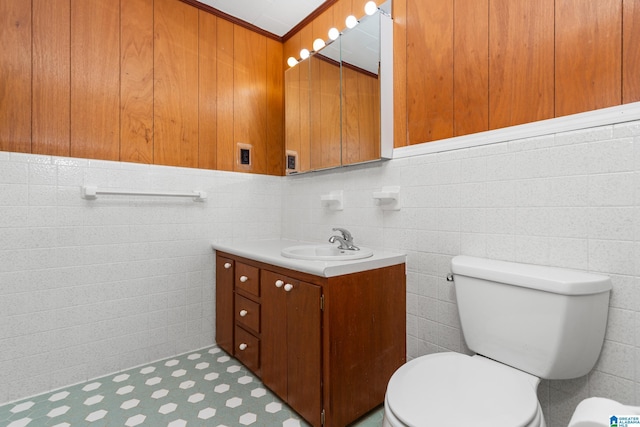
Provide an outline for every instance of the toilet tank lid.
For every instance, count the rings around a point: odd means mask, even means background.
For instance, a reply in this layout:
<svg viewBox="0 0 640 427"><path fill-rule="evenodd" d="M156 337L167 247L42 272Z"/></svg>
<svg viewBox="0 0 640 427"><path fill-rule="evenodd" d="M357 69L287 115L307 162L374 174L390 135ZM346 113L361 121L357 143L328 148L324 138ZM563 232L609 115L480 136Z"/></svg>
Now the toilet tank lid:
<svg viewBox="0 0 640 427"><path fill-rule="evenodd" d="M452 259L451 264L453 274L471 277L545 291L565 295L582 295L595 294L610 291L612 287L611 281L608 276L561 268L511 262L467 256L457 256Z"/></svg>

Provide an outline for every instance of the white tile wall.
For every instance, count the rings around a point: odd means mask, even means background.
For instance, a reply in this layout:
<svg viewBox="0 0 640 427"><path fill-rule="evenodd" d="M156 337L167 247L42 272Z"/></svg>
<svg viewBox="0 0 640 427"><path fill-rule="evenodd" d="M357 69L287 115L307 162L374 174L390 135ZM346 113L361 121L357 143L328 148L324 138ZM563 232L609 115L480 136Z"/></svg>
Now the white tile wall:
<svg viewBox="0 0 640 427"><path fill-rule="evenodd" d="M611 275L614 284L605 346L597 366L587 377L566 381L543 381L538 391L550 427L565 427L578 401L589 396L605 396L640 406L640 170L640 121L395 160L381 163L284 178L0 152L0 402L12 400L212 343L213 339L214 301L212 239L279 237L325 241L334 226L348 227L361 245L400 251L407 253L407 351L410 358L438 351L467 351L460 329L454 290L445 279L452 255L464 254L588 270ZM82 184L150 190L205 190L210 198L204 205L189 201L116 197L87 201L79 198ZM402 211L382 211L370 195L385 185L401 185ZM334 190L344 190L345 209L337 212L321 207L320 196Z"/></svg>
<svg viewBox="0 0 640 427"><path fill-rule="evenodd" d="M211 344L214 340L214 278L212 240L249 237L276 237L280 235L282 178L187 169L0 152L0 402L6 402ZM188 199L149 198L126 196L105 196L91 202L80 198L81 185L126 189L180 191L204 190L210 198L204 203L196 203Z"/></svg>
<svg viewBox="0 0 640 427"><path fill-rule="evenodd" d="M593 372L586 377L567 381L543 381L538 389L549 427L565 427L578 402L587 396L603 396L640 406L640 203L640 121L528 139L395 160L385 163L285 178L282 236L290 238L324 240L331 234L331 227L338 225L351 229L357 241L363 245L399 250L407 253L407 341L409 358L438 351L467 351L460 329L453 287L445 280L452 255L463 254L586 270L610 275L613 281L608 328L602 355ZM383 211L374 204L371 193L385 185L401 185L402 211ZM345 209L341 212L328 211L320 205L320 195L340 188L345 191Z"/></svg>

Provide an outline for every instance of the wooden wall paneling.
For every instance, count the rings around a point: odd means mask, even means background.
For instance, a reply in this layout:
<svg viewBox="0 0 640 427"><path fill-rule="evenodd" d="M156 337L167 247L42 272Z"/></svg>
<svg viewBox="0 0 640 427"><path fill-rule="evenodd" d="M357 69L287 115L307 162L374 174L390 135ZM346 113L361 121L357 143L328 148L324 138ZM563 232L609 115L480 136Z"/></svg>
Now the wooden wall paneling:
<svg viewBox="0 0 640 427"><path fill-rule="evenodd" d="M250 169L236 162L236 170L258 173L267 173L267 151L266 142L267 115L266 66L267 62L266 49L266 37L258 34L239 26L235 24L234 29L234 142L239 143L251 144L253 150Z"/></svg>
<svg viewBox="0 0 640 427"><path fill-rule="evenodd" d="M359 19L365 16L366 16L364 9L365 4L370 0L352 0L352 13Z"/></svg>
<svg viewBox="0 0 640 427"><path fill-rule="evenodd" d="M333 18L333 26L337 28L341 33L346 27L345 20L352 12L352 0L339 0L332 6L334 15Z"/></svg>
<svg viewBox="0 0 640 427"><path fill-rule="evenodd" d="M489 0L454 0L454 136L470 134L488 130L489 126L489 72L488 68L489 12Z"/></svg>
<svg viewBox="0 0 640 427"><path fill-rule="evenodd" d="M108 160L119 160L120 145L120 3L109 0L98 0L89 2L85 0L71 0L71 114L70 154L74 157Z"/></svg>
<svg viewBox="0 0 640 427"><path fill-rule="evenodd" d="M407 0L407 98L409 143L412 144L437 140L453 136L453 2L449 0Z"/></svg>
<svg viewBox="0 0 640 427"><path fill-rule="evenodd" d="M366 4L370 0L352 0L352 5L354 12L358 12L356 14L357 17L364 17L366 14L364 10L364 8ZM378 7L387 2L389 0L375 0L375 2ZM393 2L395 1L392 1L392 8L393 6Z"/></svg>
<svg viewBox="0 0 640 427"><path fill-rule="evenodd" d="M267 67L267 80L266 84L267 94L267 133L266 137L267 157L267 173L271 175L283 175L285 166L284 161L285 157L284 152L284 73L283 44L270 39L266 39Z"/></svg>
<svg viewBox="0 0 640 427"><path fill-rule="evenodd" d="M640 101L640 5L640 1L636 0L623 0L623 39L622 43L623 47L622 80L622 103L627 103Z"/></svg>
<svg viewBox="0 0 640 427"><path fill-rule="evenodd" d="M217 24L218 18L212 14L199 10L199 17L199 103L199 147L198 168L215 169L217 164L216 158L217 154Z"/></svg>
<svg viewBox="0 0 640 427"><path fill-rule="evenodd" d="M2 45L0 52L0 115L0 151L31 152L31 114L32 44L32 8L31 3L23 0L5 0L0 2L0 38Z"/></svg>
<svg viewBox="0 0 640 427"><path fill-rule="evenodd" d="M407 5L407 0L393 0L392 5L392 14L394 22L393 27L393 78L394 128L394 147L398 148L408 145L407 110Z"/></svg>
<svg viewBox="0 0 640 427"><path fill-rule="evenodd" d="M154 152L153 136L154 132L154 83L153 79L154 73L153 39L154 35L154 11L153 0L128 0L121 2L121 40L120 99L120 161L152 164Z"/></svg>
<svg viewBox="0 0 640 427"><path fill-rule="evenodd" d="M233 59L234 49L234 24L222 19L218 19L217 26L217 119L217 170L223 170L230 171L234 170L235 158L234 127L234 63Z"/></svg>
<svg viewBox="0 0 640 427"><path fill-rule="evenodd" d="M154 0L154 154L154 164L191 167L198 167L198 26L198 10L190 5L174 0Z"/></svg>
<svg viewBox="0 0 640 427"><path fill-rule="evenodd" d="M312 40L314 41L319 38L325 41L325 42L329 40L328 32L330 28L332 28L334 21L334 7L329 7L329 8L312 21Z"/></svg>
<svg viewBox="0 0 640 427"><path fill-rule="evenodd" d="M552 118L554 114L554 0L531 1L527 0L491 0L489 10L489 89L489 128L494 129Z"/></svg>
<svg viewBox="0 0 640 427"><path fill-rule="evenodd" d="M556 24L555 63L555 112L557 117L621 104L622 42L622 5L620 0L600 0L596 2L587 2L579 0L556 0L555 13Z"/></svg>
<svg viewBox="0 0 640 427"><path fill-rule="evenodd" d="M311 52L313 49L313 27L312 22L303 28L300 32L300 47L298 50L298 54L295 58L301 58L299 53L301 49L305 48Z"/></svg>
<svg viewBox="0 0 640 427"><path fill-rule="evenodd" d="M32 142L31 153L36 154L63 156L70 156L70 0L33 0L33 51Z"/></svg>
<svg viewBox="0 0 640 427"><path fill-rule="evenodd" d="M290 68L286 63L289 57L293 57L299 60L299 54L301 47L301 34L298 32L285 42L283 47L284 55L283 60L286 68Z"/></svg>

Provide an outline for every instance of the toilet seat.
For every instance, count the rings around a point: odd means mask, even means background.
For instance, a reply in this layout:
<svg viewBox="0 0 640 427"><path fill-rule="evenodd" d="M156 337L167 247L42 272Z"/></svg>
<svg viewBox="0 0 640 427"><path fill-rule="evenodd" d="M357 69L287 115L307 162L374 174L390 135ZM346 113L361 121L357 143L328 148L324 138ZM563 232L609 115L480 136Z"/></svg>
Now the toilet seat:
<svg viewBox="0 0 640 427"><path fill-rule="evenodd" d="M491 427L500 426L521 427L539 424L539 405L536 392L537 378L525 373L482 357L465 355L458 353L437 353L412 360L397 370L389 381L385 404L395 418L407 426L417 427L451 425L472 425L476 427Z"/></svg>

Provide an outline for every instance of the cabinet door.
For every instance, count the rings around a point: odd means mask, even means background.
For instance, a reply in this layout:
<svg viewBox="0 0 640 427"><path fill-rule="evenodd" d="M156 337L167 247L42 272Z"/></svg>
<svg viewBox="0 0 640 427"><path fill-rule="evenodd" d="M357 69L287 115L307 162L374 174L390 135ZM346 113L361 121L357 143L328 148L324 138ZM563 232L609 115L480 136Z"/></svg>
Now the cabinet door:
<svg viewBox="0 0 640 427"><path fill-rule="evenodd" d="M216 262L216 340L219 347L232 355L234 351L233 346L234 316L234 261L217 255Z"/></svg>
<svg viewBox="0 0 640 427"><path fill-rule="evenodd" d="M292 281L293 288L289 292L285 290L287 302L287 324L288 382L288 404L314 426L319 426L321 422L322 397L321 382L321 287L307 283Z"/></svg>
<svg viewBox="0 0 640 427"><path fill-rule="evenodd" d="M261 279L262 285L262 307L261 320L262 332L261 336L262 344L262 360L263 364L262 377L263 381L272 391L285 400L287 399L287 347L286 296L283 288L286 278L271 272L263 270Z"/></svg>
<svg viewBox="0 0 640 427"><path fill-rule="evenodd" d="M313 425L320 425L321 399L321 310L320 305L321 287L263 270L261 280L262 286L262 333L261 337L262 351L262 380L269 388L285 400L292 408Z"/></svg>

